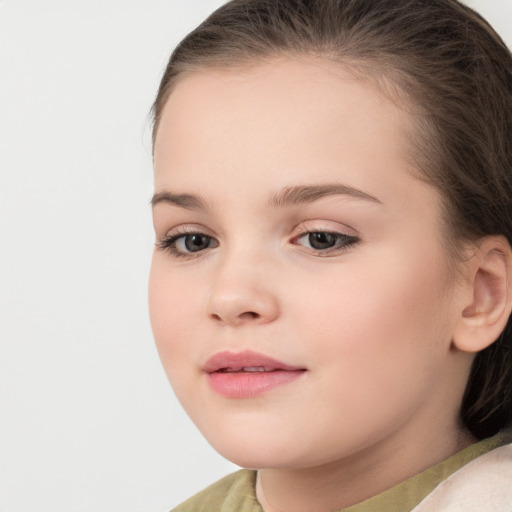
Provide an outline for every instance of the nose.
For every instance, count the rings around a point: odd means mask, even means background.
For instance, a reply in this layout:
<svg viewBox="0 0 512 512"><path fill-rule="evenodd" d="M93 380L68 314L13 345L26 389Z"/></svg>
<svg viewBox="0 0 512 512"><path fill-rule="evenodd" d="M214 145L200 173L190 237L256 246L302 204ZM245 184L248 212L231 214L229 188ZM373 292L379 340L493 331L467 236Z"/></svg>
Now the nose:
<svg viewBox="0 0 512 512"><path fill-rule="evenodd" d="M220 269L213 284L207 303L207 315L214 321L220 324L235 326L247 324L265 324L274 321L279 315L279 304L276 293L275 284L262 268L258 269L258 264L225 263L224 269Z"/></svg>

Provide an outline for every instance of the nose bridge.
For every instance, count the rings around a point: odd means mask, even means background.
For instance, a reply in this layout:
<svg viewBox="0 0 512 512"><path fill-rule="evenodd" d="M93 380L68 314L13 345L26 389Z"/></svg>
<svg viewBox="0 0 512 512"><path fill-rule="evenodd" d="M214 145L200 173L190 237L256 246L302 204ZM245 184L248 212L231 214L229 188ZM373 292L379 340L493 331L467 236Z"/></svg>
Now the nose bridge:
<svg viewBox="0 0 512 512"><path fill-rule="evenodd" d="M274 282L270 278L269 268L271 265L263 252L250 244L239 243L225 251L219 259L212 284L206 309L209 316L215 321L231 325L238 325L249 322L266 323L273 321L279 315L279 306Z"/></svg>

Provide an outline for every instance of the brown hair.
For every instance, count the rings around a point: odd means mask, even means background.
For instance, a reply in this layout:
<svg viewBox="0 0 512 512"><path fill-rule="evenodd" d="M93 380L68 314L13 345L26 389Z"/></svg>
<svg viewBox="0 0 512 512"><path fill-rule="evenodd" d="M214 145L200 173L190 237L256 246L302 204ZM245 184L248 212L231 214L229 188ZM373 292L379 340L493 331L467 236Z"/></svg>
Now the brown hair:
<svg viewBox="0 0 512 512"><path fill-rule="evenodd" d="M207 67L242 67L274 56L311 54L342 63L359 74L394 85L420 113L416 120L422 136L411 137L415 160L423 179L435 186L444 198L444 217L448 230L447 239L452 249L458 249L465 240L477 240L483 236L501 234L512 244L512 56L506 46L489 24L474 11L455 0L233 0L220 8L181 42L173 53L163 76L153 108L154 140L164 105L176 82L188 72ZM510 318L506 328L496 342L476 355L463 400L461 415L465 425L478 439L490 436L512 421L512 322Z"/></svg>

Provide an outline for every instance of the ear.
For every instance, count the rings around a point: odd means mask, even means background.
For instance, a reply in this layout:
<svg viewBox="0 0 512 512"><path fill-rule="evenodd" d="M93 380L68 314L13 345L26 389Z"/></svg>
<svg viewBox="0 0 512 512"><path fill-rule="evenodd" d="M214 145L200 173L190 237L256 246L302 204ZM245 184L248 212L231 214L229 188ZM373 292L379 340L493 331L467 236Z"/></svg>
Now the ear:
<svg viewBox="0 0 512 512"><path fill-rule="evenodd" d="M510 246L505 238L501 236L492 236L480 240L477 246L476 251L466 263L468 272L468 280L464 286L464 301L463 308L456 324L453 339L453 346L461 351L474 353L484 349L496 340L504 329L511 313L512 307L512 252Z"/></svg>

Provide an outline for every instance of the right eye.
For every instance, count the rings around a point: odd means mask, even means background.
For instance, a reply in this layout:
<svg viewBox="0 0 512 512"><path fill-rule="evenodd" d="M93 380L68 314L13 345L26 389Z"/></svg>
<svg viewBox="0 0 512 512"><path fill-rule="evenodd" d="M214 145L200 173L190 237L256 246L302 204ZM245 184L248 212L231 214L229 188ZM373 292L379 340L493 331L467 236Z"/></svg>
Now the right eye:
<svg viewBox="0 0 512 512"><path fill-rule="evenodd" d="M218 242L212 237L203 233L197 232L192 232L188 233L183 233L167 236L156 244L162 249L169 251L173 256L180 257L185 257L190 256L210 248L218 247Z"/></svg>

